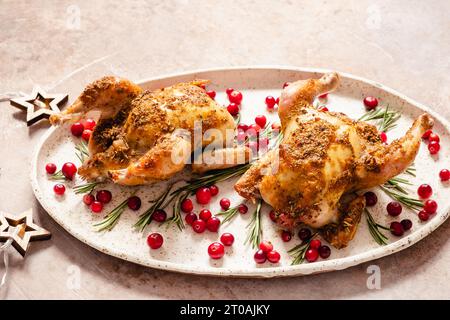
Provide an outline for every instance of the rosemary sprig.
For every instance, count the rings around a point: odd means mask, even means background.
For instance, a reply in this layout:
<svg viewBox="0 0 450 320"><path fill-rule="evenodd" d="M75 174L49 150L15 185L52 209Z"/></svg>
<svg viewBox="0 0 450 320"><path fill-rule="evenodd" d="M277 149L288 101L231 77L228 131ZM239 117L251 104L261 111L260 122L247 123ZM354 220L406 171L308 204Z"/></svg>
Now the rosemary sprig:
<svg viewBox="0 0 450 320"><path fill-rule="evenodd" d="M244 244L250 243L251 244L253 249L257 248L259 245L261 241L262 236L261 217L261 213L262 201L263 200L259 199L257 201L257 205L255 210L253 213L252 218L250 222L247 226L247 229L250 229L250 232L248 234Z"/></svg>
<svg viewBox="0 0 450 320"><path fill-rule="evenodd" d="M103 220L93 225L96 227L96 231L102 231L107 230L109 231L114 227L121 215L124 211L126 207L128 202L128 198L127 198L110 212L110 213L107 214Z"/></svg>
<svg viewBox="0 0 450 320"><path fill-rule="evenodd" d="M368 211L366 207L364 210L366 215L366 221L367 221L370 233L375 241L380 245L387 245L388 243L388 239L380 230L380 229L389 230L389 228L383 226L375 222L375 221L369 211Z"/></svg>
<svg viewBox="0 0 450 320"><path fill-rule="evenodd" d="M423 203L419 199L413 198L402 192L398 191L398 188L391 188L384 186L386 185L381 185L380 187L382 191L384 191L388 196L404 205L410 209L414 210L415 211L420 211L423 207Z"/></svg>
<svg viewBox="0 0 450 320"><path fill-rule="evenodd" d="M79 194L90 193L101 183L97 182L91 182L85 184L74 186L73 191L74 189L75 194Z"/></svg>
<svg viewBox="0 0 450 320"><path fill-rule="evenodd" d="M179 195L175 197L175 201L173 204L173 216L164 222L169 224L168 225L175 223L179 229L181 231L184 227L184 223L181 214L181 205L184 200L189 196L189 192L184 192L179 194Z"/></svg>
<svg viewBox="0 0 450 320"><path fill-rule="evenodd" d="M77 157L80 161L82 164L88 157L89 159L89 152L88 147L85 141L81 141L80 143L75 146L76 152L75 152Z"/></svg>
<svg viewBox="0 0 450 320"><path fill-rule="evenodd" d="M414 166L414 164L413 164L407 168L405 172L405 173L410 175L414 177L416 177L416 170Z"/></svg>
<svg viewBox="0 0 450 320"><path fill-rule="evenodd" d="M233 207L232 207L224 211L222 211L216 214L218 216L224 216L224 220L223 218L222 223L223 224L230 221L233 217L235 217L238 212L239 206L240 205Z"/></svg>
<svg viewBox="0 0 450 320"><path fill-rule="evenodd" d="M370 111L366 113L357 120L360 121L364 121L379 120L377 124L378 130L382 132L386 132L392 129L396 126L396 122L398 121L401 116L398 112L389 110L389 105L385 108L377 108Z"/></svg>
<svg viewBox="0 0 450 320"><path fill-rule="evenodd" d="M316 233L312 234L310 238L307 241L303 242L289 250L288 253L293 259L291 263L291 265L297 265L303 263L303 262L305 258L306 251L307 251L310 245L311 240L317 235L317 231Z"/></svg>
<svg viewBox="0 0 450 320"><path fill-rule="evenodd" d="M62 181L66 180L66 179L61 170L58 171L51 175L49 177L50 180L55 180Z"/></svg>

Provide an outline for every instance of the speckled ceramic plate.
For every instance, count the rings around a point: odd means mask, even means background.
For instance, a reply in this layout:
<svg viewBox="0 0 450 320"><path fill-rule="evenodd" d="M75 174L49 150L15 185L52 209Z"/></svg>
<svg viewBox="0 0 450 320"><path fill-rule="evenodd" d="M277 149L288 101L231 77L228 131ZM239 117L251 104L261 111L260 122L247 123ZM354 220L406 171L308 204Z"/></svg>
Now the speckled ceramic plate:
<svg viewBox="0 0 450 320"><path fill-rule="evenodd" d="M300 242L295 236L288 244L281 241L279 228L268 218L269 207L264 206L262 212L263 238L272 241L275 247L281 254L281 262L277 264L266 263L258 266L253 260L253 249L244 243L251 214L239 215L230 223L222 226L219 233L208 232L197 234L187 227L182 233L174 226L168 227L153 223L142 233L132 229L138 215L149 206L149 201L162 192L164 183L136 188L121 187L110 184L105 187L113 192L113 201L104 208L104 215L134 191L143 199L143 205L139 212L125 211L115 228L108 232L96 232L91 226L103 216L93 215L82 202L82 196L74 194L70 187L82 181L78 180L67 184L68 188L64 197L55 197L52 188L55 182L48 179L44 169L46 162L54 162L60 167L64 162L71 161L80 164L74 153L75 140L67 126L49 129L38 146L32 162L32 185L36 196L42 205L57 222L76 238L107 254L150 267L186 273L221 276L266 277L303 275L342 269L397 252L413 244L433 232L448 216L449 211L450 185L442 183L438 176L439 170L449 166L449 150L443 147L438 156L431 157L424 142L415 162L417 177L412 179L413 185L410 189L414 195L418 185L425 182L430 184L434 191L433 198L439 202L439 211L427 223L421 223L415 213L405 209L400 218L410 218L414 227L399 239L388 234L390 245L380 246L374 242L368 230L366 219L362 219L355 238L348 247L342 250L333 249L329 259L292 266L287 251ZM264 100L267 95L279 96L282 84L287 81L319 77L325 70L262 67L207 70L168 76L139 82L145 88L157 88L197 78L210 79L213 83L208 87L218 92L216 99L221 104L227 104L225 88L232 87L242 91L244 98L242 105L242 123L252 123L255 115L265 113L269 121L277 121L277 114L266 112ZM350 75L341 73L341 84L337 91L329 96L326 104L330 110L344 112L355 119L364 113L362 98L367 95L378 96L381 105L397 110L402 116L396 128L389 132L389 141L403 135L415 117L426 111L434 117L436 123L434 130L440 135L442 147L450 145L450 123L426 107L382 85ZM220 234L226 231L233 232L236 244L226 250L226 255L219 261L208 259L207 248L210 243L218 240ZM242 200L232 189L235 180L219 183L220 194L211 201L209 208L214 212L219 212L219 198L230 197L233 206ZM380 202L371 210L377 222L387 226L393 219L386 214L385 206L390 200L379 189L375 188ZM157 250L150 250L146 243L147 234L155 231L162 233L165 241L163 247ZM188 170L176 178L190 176ZM196 204L194 209L198 211L203 207ZM72 99L79 94L72 93ZM254 206L249 205L250 213Z"/></svg>

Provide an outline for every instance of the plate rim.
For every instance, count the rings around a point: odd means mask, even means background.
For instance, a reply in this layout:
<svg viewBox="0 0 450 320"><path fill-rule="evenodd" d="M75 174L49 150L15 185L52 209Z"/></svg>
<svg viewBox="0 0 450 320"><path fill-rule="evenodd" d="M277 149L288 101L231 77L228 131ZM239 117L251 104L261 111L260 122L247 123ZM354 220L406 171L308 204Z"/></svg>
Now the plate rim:
<svg viewBox="0 0 450 320"><path fill-rule="evenodd" d="M79 234L55 215L46 204L39 186L38 179L37 162L41 148L57 127L50 127L39 140L33 152L31 159L31 167L30 176L32 189L39 203L52 219L66 231L80 241L101 252L114 257L151 268L181 273L219 277L254 278L266 278L299 276L341 270L390 255L403 250L418 242L429 235L448 219L450 211L450 205L441 214L430 221L419 230L387 245L374 248L351 256L321 261L317 263L262 268L256 269L235 269L219 268L211 266L205 266L201 268L193 268L186 264L170 262L154 259L143 261L139 258L131 257L118 251L106 249ZM443 117L423 104L389 87L375 81L348 73L329 69L321 68L298 67L281 65L258 65L256 66L242 66L207 68L168 74L142 79L135 83L139 85L149 82L174 77L178 77L207 72L240 71L245 72L255 70L278 71L276 70L313 73L323 73L335 71L342 77L361 82L378 88L405 101L410 104L428 113L442 124L450 134L450 123Z"/></svg>

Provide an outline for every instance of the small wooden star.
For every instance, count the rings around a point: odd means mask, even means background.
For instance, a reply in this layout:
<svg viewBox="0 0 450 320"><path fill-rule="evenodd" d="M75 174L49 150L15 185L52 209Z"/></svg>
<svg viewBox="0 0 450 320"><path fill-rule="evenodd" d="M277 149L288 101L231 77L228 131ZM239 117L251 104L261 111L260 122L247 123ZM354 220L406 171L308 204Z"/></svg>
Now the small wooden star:
<svg viewBox="0 0 450 320"><path fill-rule="evenodd" d="M0 242L6 242L11 236L13 240L12 244L15 249L24 257L29 246L29 241L46 240L51 239L51 233L39 226L33 223L32 209L30 209L17 216L0 212Z"/></svg>
<svg viewBox="0 0 450 320"><path fill-rule="evenodd" d="M23 110L27 110L27 126L30 126L38 121L42 119L48 119L52 114L61 112L60 111L59 107L66 103L68 99L68 95L60 94L48 94L42 89L38 87L35 87L30 95L24 97L16 98L10 100L10 104L14 106Z"/></svg>

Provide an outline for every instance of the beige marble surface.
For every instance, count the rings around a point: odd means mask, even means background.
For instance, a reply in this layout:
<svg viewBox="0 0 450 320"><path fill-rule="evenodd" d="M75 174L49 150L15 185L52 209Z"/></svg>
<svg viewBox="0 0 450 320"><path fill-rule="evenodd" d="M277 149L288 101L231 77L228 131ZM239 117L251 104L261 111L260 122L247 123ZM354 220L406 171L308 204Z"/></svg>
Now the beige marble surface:
<svg viewBox="0 0 450 320"><path fill-rule="evenodd" d="M180 71L210 67L272 64L329 68L352 73L381 82L406 94L450 118L450 1L436 1L198 1L182 0L160 1L48 1L0 0L0 93L15 91L29 92L36 83L54 92L68 92L74 97L88 81L106 74L118 74L135 80ZM41 124L28 129L23 121L24 115L2 101L0 117L0 144L2 152L0 159L0 210L18 212L33 207L36 211L37 221L53 233L52 241L33 243L26 260L13 254L11 277L7 289L0 292L0 298L90 299L117 298L205 298L240 299L264 298L287 299L450 298L450 224L449 220L431 235L413 247L391 256L342 271L305 277L265 280L207 278L148 269L101 254L78 241L56 224L43 210L34 198L29 182L29 165L31 150L48 125ZM367 266L377 264L381 270L381 290L369 290L366 285ZM81 280L79 287L72 282L78 272Z"/></svg>

